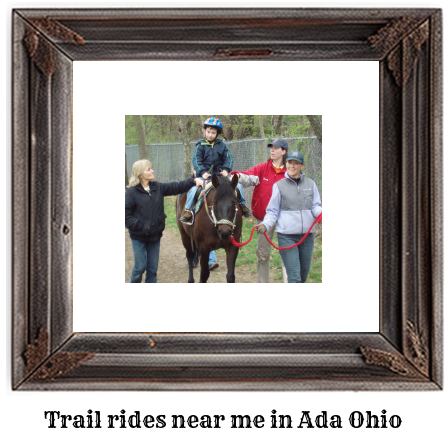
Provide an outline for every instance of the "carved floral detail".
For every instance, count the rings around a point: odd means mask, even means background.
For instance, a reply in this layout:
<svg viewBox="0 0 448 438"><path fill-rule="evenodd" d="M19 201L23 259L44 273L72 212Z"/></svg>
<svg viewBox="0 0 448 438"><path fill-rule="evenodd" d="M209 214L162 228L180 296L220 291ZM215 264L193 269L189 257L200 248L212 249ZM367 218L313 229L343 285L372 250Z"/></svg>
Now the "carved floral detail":
<svg viewBox="0 0 448 438"><path fill-rule="evenodd" d="M52 76L55 70L54 49L46 39L41 37L34 29L27 27L23 42L28 51L29 56L37 67L45 76L50 77Z"/></svg>
<svg viewBox="0 0 448 438"><path fill-rule="evenodd" d="M34 342L28 345L24 354L26 362L27 373L31 373L31 380L53 379L63 375L77 368L81 363L94 357L96 354L84 352L58 352L49 357L49 337L46 329L41 328L37 337Z"/></svg>
<svg viewBox="0 0 448 438"><path fill-rule="evenodd" d="M396 83L400 86L406 84L412 72L423 45L429 38L429 20L419 25L420 20L416 17L402 17L400 18L391 20L386 26L382 28L374 35L368 37L368 40L372 47L378 50L382 53L387 53L387 66L392 73Z"/></svg>
<svg viewBox="0 0 448 438"><path fill-rule="evenodd" d="M379 29L376 34L369 36L367 39L371 46L377 49L382 53L386 53L393 49L397 45L397 41L400 41L416 27L421 20L419 17L407 16L405 17L395 18L389 21L387 25Z"/></svg>
<svg viewBox="0 0 448 438"><path fill-rule="evenodd" d="M71 41L77 44L84 45L85 41L83 37L58 21L50 18L32 18L28 20L32 23L44 33L51 37L65 41Z"/></svg>
<svg viewBox="0 0 448 438"><path fill-rule="evenodd" d="M41 328L36 339L30 344L28 344L27 348L24 354L26 363L27 374L33 370L43 362L49 353L49 347L48 334L47 329Z"/></svg>
<svg viewBox="0 0 448 438"><path fill-rule="evenodd" d="M385 367L389 369L393 372L406 377L412 378L423 377L407 360L404 356L377 349L361 346L360 349L365 361L369 365L373 365Z"/></svg>
<svg viewBox="0 0 448 438"><path fill-rule="evenodd" d="M429 371L428 348L423 336L412 321L408 320L406 324L406 347L403 355L362 346L360 349L367 364L387 367L392 371L404 376L411 377L424 376L429 378Z"/></svg>
<svg viewBox="0 0 448 438"><path fill-rule="evenodd" d="M410 357L409 358L413 363L414 366L422 373L427 376L429 376L429 368L428 351L428 347L424 341L424 337L418 330L412 321L408 320L406 328L407 330L407 337L410 351L409 353Z"/></svg>
<svg viewBox="0 0 448 438"><path fill-rule="evenodd" d="M30 57L41 72L47 77L51 77L55 70L55 62L54 49L52 45L42 34L65 41L70 41L77 44L84 45L85 41L83 37L57 21L50 18L32 18L28 20L36 27L28 25L25 32L23 42L28 51Z"/></svg>
<svg viewBox="0 0 448 438"><path fill-rule="evenodd" d="M60 352L53 355L43 363L31 377L32 380L54 379L55 378L63 375L79 367L81 363L90 359L96 356L92 353L82 352Z"/></svg>

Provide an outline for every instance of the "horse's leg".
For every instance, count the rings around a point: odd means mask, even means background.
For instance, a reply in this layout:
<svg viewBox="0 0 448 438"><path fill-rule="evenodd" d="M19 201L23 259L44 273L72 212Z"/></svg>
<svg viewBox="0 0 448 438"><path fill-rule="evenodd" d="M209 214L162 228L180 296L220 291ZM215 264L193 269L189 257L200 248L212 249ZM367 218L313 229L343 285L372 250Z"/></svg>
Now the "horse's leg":
<svg viewBox="0 0 448 438"><path fill-rule="evenodd" d="M193 268L194 251L192 247L192 239L185 229L183 224L179 220L179 219L183 212L186 198L185 194L177 196L176 209L176 218L178 227L181 235L181 239L184 247L186 251L186 257L188 262L189 270L189 274L188 283L194 283Z"/></svg>
<svg viewBox="0 0 448 438"><path fill-rule="evenodd" d="M199 262L199 252L197 246L198 245L195 245L194 250L193 267L194 268L196 267Z"/></svg>
<svg viewBox="0 0 448 438"><path fill-rule="evenodd" d="M186 255L188 263L189 269L189 274L188 283L194 283L193 268L194 251L190 248L189 248L187 249L186 250Z"/></svg>
<svg viewBox="0 0 448 438"><path fill-rule="evenodd" d="M227 278L227 283L235 283L235 265L237 257L239 251L239 247L237 247L232 244L226 247L226 253L227 271L226 280Z"/></svg>
<svg viewBox="0 0 448 438"><path fill-rule="evenodd" d="M192 246L191 237L187 234L183 228L183 226L179 227L181 233L181 237L183 245L186 251L186 257L188 262L189 272L188 283L194 283L193 269L193 265L194 253Z"/></svg>
<svg viewBox="0 0 448 438"><path fill-rule="evenodd" d="M210 273L209 267L208 265L210 253L210 250L206 248L200 248L199 252L200 256L201 271L200 276L200 282L202 283L206 283L209 277Z"/></svg>

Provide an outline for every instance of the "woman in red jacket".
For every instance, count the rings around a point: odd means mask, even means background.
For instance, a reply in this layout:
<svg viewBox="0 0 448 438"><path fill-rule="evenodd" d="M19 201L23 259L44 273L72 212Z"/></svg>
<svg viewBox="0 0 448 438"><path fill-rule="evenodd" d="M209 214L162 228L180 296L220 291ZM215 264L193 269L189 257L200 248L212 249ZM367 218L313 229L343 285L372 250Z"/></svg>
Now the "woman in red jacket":
<svg viewBox="0 0 448 438"><path fill-rule="evenodd" d="M274 184L284 178L286 170L285 162L288 150L288 144L286 140L282 139L276 139L266 146L271 147L270 158L267 162L257 165L252 168L245 171L233 171L232 174L238 173L240 178L239 181L244 187L255 186L252 199L252 214L256 219L257 226L261 223L266 213L266 209L272 194L272 188ZM257 279L258 283L269 283L269 276L271 245L263 235L259 235L256 252L257 256ZM267 233L268 237L272 240L275 227L274 225ZM284 280L286 283L286 272L283 268L283 274Z"/></svg>

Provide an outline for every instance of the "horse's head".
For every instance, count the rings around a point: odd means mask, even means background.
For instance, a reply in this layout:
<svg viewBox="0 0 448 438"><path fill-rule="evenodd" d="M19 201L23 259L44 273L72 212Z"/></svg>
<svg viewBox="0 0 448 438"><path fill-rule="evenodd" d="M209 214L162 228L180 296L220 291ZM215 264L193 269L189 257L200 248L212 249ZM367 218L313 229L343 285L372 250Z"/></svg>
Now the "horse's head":
<svg viewBox="0 0 448 438"><path fill-rule="evenodd" d="M237 199L235 194L235 190L238 182L238 176L234 175L231 181L226 177L218 178L215 173L212 176L212 183L215 189L215 195L213 201L213 213L219 238L224 241L228 241L232 236L236 218L237 208Z"/></svg>

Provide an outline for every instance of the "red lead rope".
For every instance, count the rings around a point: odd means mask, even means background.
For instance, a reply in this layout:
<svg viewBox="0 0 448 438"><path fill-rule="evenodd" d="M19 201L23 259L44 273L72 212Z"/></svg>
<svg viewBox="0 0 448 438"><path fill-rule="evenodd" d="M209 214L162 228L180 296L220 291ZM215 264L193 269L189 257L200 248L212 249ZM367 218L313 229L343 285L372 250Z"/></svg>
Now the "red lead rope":
<svg viewBox="0 0 448 438"><path fill-rule="evenodd" d="M292 249L292 248L301 244L306 238L316 223L322 221L322 212L314 221L313 223L307 232L301 240L297 243L291 246L287 247L280 248L276 246L275 245L269 238L265 231L264 235L268 241L275 249L280 250ZM249 240L245 242L241 243L239 243L235 241L233 236L231 237L231 241L233 245L238 247L242 247L248 244L252 239L254 231L260 227L256 226L251 230L251 234Z"/></svg>

